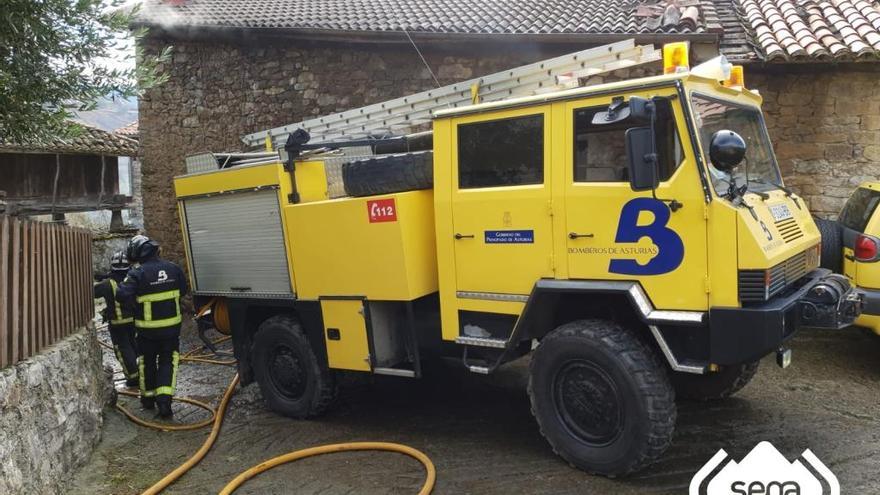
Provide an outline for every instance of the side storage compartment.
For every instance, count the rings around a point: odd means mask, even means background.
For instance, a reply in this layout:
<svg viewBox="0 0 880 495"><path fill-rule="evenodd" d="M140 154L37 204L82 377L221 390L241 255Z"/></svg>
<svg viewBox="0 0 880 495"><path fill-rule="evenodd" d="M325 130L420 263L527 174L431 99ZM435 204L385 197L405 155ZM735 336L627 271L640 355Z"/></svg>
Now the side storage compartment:
<svg viewBox="0 0 880 495"><path fill-rule="evenodd" d="M364 303L363 299L347 298L320 300L324 324L324 332L329 368L336 369L362 371L372 371L371 356Z"/></svg>
<svg viewBox="0 0 880 495"><path fill-rule="evenodd" d="M181 219L184 224L185 240L189 252L195 294L214 295L276 297L292 297L294 293L287 261L287 254L277 189L270 187L263 189L203 196L187 197L180 200Z"/></svg>
<svg viewBox="0 0 880 495"><path fill-rule="evenodd" d="M315 300L319 298L358 296L373 301L411 301L438 290L432 190L424 190L367 198L345 198L284 206L286 229L290 234L290 248L298 299Z"/></svg>

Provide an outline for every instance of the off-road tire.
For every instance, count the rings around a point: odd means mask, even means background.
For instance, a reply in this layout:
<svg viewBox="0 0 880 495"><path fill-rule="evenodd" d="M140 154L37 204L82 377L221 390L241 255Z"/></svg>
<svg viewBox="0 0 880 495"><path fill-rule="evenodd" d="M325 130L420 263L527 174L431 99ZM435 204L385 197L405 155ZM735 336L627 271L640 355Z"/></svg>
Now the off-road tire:
<svg viewBox="0 0 880 495"><path fill-rule="evenodd" d="M556 453L575 467L588 472L613 477L626 475L644 468L659 458L671 443L676 419L675 395L665 366L654 350L638 336L637 331L606 320L589 319L571 322L558 327L543 338L532 356L528 388L532 411L542 434ZM601 430L607 422L601 418L617 418L606 437L586 438L597 431L580 434L595 425ZM598 378L590 381L583 376ZM610 402L598 399L613 398Z"/></svg>
<svg viewBox="0 0 880 495"><path fill-rule="evenodd" d="M342 165L343 183L346 194L355 197L369 196L416 190L429 189L433 187L433 151L420 151L402 154L382 155L366 159L349 162Z"/></svg>
<svg viewBox="0 0 880 495"><path fill-rule="evenodd" d="M842 273L842 230L838 222L814 217L815 222L821 235L821 259L820 266L831 270L835 273Z"/></svg>
<svg viewBox="0 0 880 495"><path fill-rule="evenodd" d="M735 394L745 387L757 373L759 362L756 362L724 367L719 371L701 375L677 372L672 375L672 382L678 399L697 401L711 401L725 399Z"/></svg>
<svg viewBox="0 0 880 495"><path fill-rule="evenodd" d="M252 363L256 380L259 385L263 396L272 411L285 416L302 419L320 415L329 407L336 395L336 386L334 377L329 369L318 361L306 336L297 320L289 315L278 315L265 320L259 327L255 336L252 353Z"/></svg>

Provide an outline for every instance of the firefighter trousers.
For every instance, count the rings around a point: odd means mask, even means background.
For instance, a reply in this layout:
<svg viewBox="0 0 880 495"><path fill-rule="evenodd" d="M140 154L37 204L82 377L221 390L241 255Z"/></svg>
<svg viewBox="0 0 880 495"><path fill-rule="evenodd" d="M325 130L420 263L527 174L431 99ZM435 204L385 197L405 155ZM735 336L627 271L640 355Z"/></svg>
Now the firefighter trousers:
<svg viewBox="0 0 880 495"><path fill-rule="evenodd" d="M155 398L157 402L170 401L175 392L178 366L179 362L179 336L168 338L157 339L145 338L141 330L137 338L137 342L139 354L138 361L140 373L140 390L142 398Z"/></svg>
<svg viewBox="0 0 880 495"><path fill-rule="evenodd" d="M135 327L133 323L129 324L117 325L110 324L109 329L109 333L115 354L122 368L124 374L127 381L134 381L139 379L139 369L137 360L138 356Z"/></svg>

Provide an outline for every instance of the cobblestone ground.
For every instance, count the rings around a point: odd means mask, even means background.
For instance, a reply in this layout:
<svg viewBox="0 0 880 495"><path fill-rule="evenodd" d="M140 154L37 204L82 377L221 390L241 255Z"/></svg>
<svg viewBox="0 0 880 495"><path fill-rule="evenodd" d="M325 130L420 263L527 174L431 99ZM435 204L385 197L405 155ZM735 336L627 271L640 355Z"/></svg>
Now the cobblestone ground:
<svg viewBox="0 0 880 495"><path fill-rule="evenodd" d="M333 442L376 440L406 443L427 453L437 466L438 478L435 493L507 494L512 493L685 493L691 476L721 447L738 460L762 440L770 441L791 460L808 447L839 477L843 493L880 493L880 354L880 338L854 328L840 332L804 331L793 341L793 365L787 370L778 369L771 358L765 360L755 380L735 398L711 405L680 403L678 425L673 445L659 463L633 477L615 481L574 470L555 456L541 437L530 413L525 387L527 365L523 362L512 363L492 377L471 376L453 369L419 381L387 377L348 380L341 386L339 401L327 415L314 421L293 421L267 411L255 385L240 389L233 399L220 438L205 460L165 493L216 493L241 470L265 459L297 449ZM208 431L162 433L138 427L113 410L107 412L103 440L87 466L72 479L69 494L135 494L152 484L198 449ZM309 459L278 468L247 483L237 493L284 494L413 494L422 483L423 471L416 462L394 453L348 453ZM180 372L180 395L216 402L233 374L232 368L188 363ZM202 418L202 412L177 405L176 421L189 422ZM197 346L191 331L186 334L184 350ZM133 399L122 397L121 401L141 413ZM108 352L105 362L115 365Z"/></svg>

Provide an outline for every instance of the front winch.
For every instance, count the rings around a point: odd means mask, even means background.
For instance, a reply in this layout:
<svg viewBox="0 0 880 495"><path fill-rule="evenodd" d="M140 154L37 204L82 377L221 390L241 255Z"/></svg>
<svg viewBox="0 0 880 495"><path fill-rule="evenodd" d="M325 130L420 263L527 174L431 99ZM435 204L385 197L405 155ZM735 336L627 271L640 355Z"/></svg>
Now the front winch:
<svg viewBox="0 0 880 495"><path fill-rule="evenodd" d="M829 274L809 289L800 302L800 318L803 325L808 327L829 328L839 329L852 324L862 311L862 295L851 287L849 280L844 276L837 274Z"/></svg>

